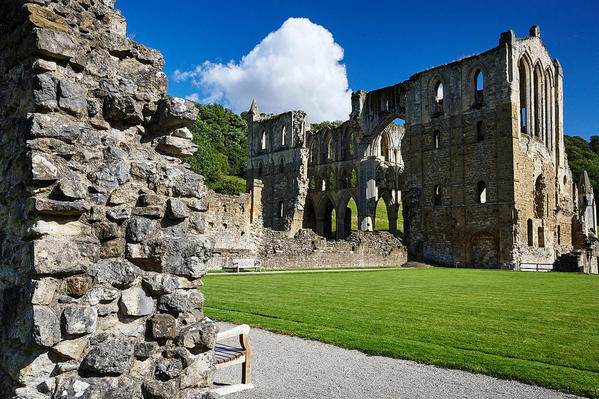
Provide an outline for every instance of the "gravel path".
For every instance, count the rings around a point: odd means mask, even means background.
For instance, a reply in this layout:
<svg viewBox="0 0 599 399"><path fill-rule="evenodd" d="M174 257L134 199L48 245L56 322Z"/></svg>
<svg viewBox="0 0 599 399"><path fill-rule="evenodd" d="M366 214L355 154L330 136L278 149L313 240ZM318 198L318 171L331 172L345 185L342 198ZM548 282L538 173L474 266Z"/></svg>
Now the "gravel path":
<svg viewBox="0 0 599 399"><path fill-rule="evenodd" d="M250 343L252 351L252 382L256 387L252 390L229 395L230 399L259 399L362 398L522 398L576 398L559 392L517 382L496 379L492 377L454 370L444 369L408 361L375 356L369 356L357 351L344 349L314 341L277 334L253 328L250 333ZM240 383L241 367L237 365L216 372L215 383L233 384ZM231 328L232 324L218 323L221 331Z"/></svg>

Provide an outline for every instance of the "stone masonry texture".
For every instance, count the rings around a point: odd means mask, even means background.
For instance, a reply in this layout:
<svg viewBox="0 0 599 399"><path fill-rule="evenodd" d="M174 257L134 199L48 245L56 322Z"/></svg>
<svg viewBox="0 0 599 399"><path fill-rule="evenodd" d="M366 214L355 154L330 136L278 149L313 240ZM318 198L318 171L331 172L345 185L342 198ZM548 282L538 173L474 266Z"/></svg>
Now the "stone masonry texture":
<svg viewBox="0 0 599 399"><path fill-rule="evenodd" d="M203 316L204 296L196 289L207 269L214 242L204 232L205 197L208 192L201 177L179 160L196 152L187 129L198 113L192 102L166 96L167 83L161 54L127 39L125 21L111 0L14 0L0 3L0 165L2 169L0 210L0 398L38 399L103 398L201 398L212 382L215 324ZM201 331L201 341L188 338L189 331Z"/></svg>

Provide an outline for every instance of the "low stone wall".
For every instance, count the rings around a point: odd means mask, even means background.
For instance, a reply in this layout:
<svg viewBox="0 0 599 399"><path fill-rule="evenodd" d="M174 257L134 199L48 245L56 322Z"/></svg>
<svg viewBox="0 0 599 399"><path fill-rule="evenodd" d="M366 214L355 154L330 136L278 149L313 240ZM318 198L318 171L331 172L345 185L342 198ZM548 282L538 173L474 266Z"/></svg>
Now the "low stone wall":
<svg viewBox="0 0 599 399"><path fill-rule="evenodd" d="M308 229L302 229L291 238L283 232L268 230L264 232L263 244L259 254L259 258L263 268L299 268L368 266L400 266L407 262L407 253L406 249L399 240L389 233L385 232L352 232L347 240L329 241Z"/></svg>

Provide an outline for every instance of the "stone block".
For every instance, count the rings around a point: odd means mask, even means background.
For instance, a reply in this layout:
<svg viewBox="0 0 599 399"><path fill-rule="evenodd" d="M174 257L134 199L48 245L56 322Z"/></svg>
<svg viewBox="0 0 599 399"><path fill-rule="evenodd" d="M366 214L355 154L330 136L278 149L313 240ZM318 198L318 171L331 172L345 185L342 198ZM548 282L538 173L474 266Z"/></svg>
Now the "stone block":
<svg viewBox="0 0 599 399"><path fill-rule="evenodd" d="M30 212L35 212L41 214L68 216L78 216L88 211L90 207L90 204L84 201L61 201L48 199L46 198L33 197L29 199L28 204Z"/></svg>
<svg viewBox="0 0 599 399"><path fill-rule="evenodd" d="M89 266L88 274L95 277L95 284L109 284L118 288L127 288L135 284L140 280L143 273L141 269L124 259L114 259L116 260L104 261L95 263Z"/></svg>
<svg viewBox="0 0 599 399"><path fill-rule="evenodd" d="M187 127L194 123L198 114L198 110L193 102L179 98L170 97L163 99L158 102L158 108L156 114L156 119L152 128L153 130L160 131L171 132L179 128Z"/></svg>
<svg viewBox="0 0 599 399"><path fill-rule="evenodd" d="M152 338L158 339L169 338L173 338L176 336L177 328L177 321L172 315L168 314L155 314L150 320L150 334Z"/></svg>
<svg viewBox="0 0 599 399"><path fill-rule="evenodd" d="M88 306L72 305L66 305L63 311L62 318L63 330L68 335L80 335L89 334L95 332L97 325L97 313L96 309Z"/></svg>
<svg viewBox="0 0 599 399"><path fill-rule="evenodd" d="M155 377L160 380L166 381L167 380L171 380L179 376L183 370L182 363L180 359L166 359L162 358L164 359L160 359L156 362L155 373Z"/></svg>
<svg viewBox="0 0 599 399"><path fill-rule="evenodd" d="M81 337L81 338L70 340L65 340L59 343L52 348L53 351L61 356L71 359L77 360L81 360L83 354L89 343L89 339L86 337Z"/></svg>
<svg viewBox="0 0 599 399"><path fill-rule="evenodd" d="M58 100L60 108L70 113L77 115L82 114L87 108L87 90L73 81L65 79L61 79L58 86L59 90L59 98Z"/></svg>
<svg viewBox="0 0 599 399"><path fill-rule="evenodd" d="M141 242L146 240L150 238L156 231L158 225L156 221L151 219L140 217L132 217L129 221L127 228L127 239L132 242Z"/></svg>
<svg viewBox="0 0 599 399"><path fill-rule="evenodd" d="M86 371L92 374L104 376L118 376L124 373L128 368L132 359L134 349L135 339L121 336L113 337L91 348L91 349L82 361L81 368Z"/></svg>
<svg viewBox="0 0 599 399"><path fill-rule="evenodd" d="M159 348L159 344L155 342L140 342L135 345L134 351L134 355L137 359L144 360L152 356Z"/></svg>
<svg viewBox="0 0 599 399"><path fill-rule="evenodd" d="M74 180L72 177L68 179L61 179L58 184L56 188L56 192L59 197L64 199L71 200L78 200L86 198L88 192L88 188L86 184L81 181Z"/></svg>
<svg viewBox="0 0 599 399"><path fill-rule="evenodd" d="M37 275L61 275L76 274L85 272L87 263L96 261L99 257L99 250L97 245L93 243L80 242L49 238L44 238L34 241L34 270Z"/></svg>
<svg viewBox="0 0 599 399"><path fill-rule="evenodd" d="M112 287L104 286L96 286L87 292L86 298L90 306L95 306L101 303L106 303L111 302L119 298L121 294L120 291Z"/></svg>
<svg viewBox="0 0 599 399"><path fill-rule="evenodd" d="M175 198L171 198L167 200L166 212L166 216L170 219L186 219L189 215L186 205L180 200Z"/></svg>
<svg viewBox="0 0 599 399"><path fill-rule="evenodd" d="M180 158L186 158L191 156L197 152L198 146L188 139L172 136L165 136L158 139L158 144L156 148L157 151L163 154Z"/></svg>
<svg viewBox="0 0 599 399"><path fill-rule="evenodd" d="M131 209L127 208L111 208L106 211L106 214L107 218L113 221L117 222L121 222L130 218L131 216Z"/></svg>
<svg viewBox="0 0 599 399"><path fill-rule="evenodd" d="M33 331L34 341L39 345L45 347L51 347L61 340L60 322L52 310L48 306L33 305Z"/></svg>
<svg viewBox="0 0 599 399"><path fill-rule="evenodd" d="M176 343L177 345L189 349L205 351L213 349L215 344L218 329L215 323L206 317L199 322L184 328L177 334Z"/></svg>
<svg viewBox="0 0 599 399"><path fill-rule="evenodd" d="M123 315L137 317L152 314L154 309L154 304L152 298L146 294L142 288L138 287L132 287L122 292L120 300L120 308Z"/></svg>
<svg viewBox="0 0 599 399"><path fill-rule="evenodd" d="M89 277L68 277L66 280L66 289L68 294L73 296L80 297L84 295L92 286L92 279Z"/></svg>
<svg viewBox="0 0 599 399"><path fill-rule="evenodd" d="M159 294L157 295L168 294L174 292L180 285L179 278L168 274L148 274L143 277L143 283L149 290L153 294Z"/></svg>
<svg viewBox="0 0 599 399"><path fill-rule="evenodd" d="M32 157L32 176L34 181L39 182L51 182L57 180L58 176L58 168L46 157L39 154L34 154Z"/></svg>
<svg viewBox="0 0 599 399"><path fill-rule="evenodd" d="M201 311L203 307L204 297L202 293L196 290L183 290L179 289L173 293L160 296L158 303L158 309L165 312L177 314L189 312L196 310Z"/></svg>
<svg viewBox="0 0 599 399"><path fill-rule="evenodd" d="M77 55L78 45L72 37L65 32L47 29L34 28L32 36L32 40L34 47L38 53L44 56L61 60L67 60Z"/></svg>
<svg viewBox="0 0 599 399"><path fill-rule="evenodd" d="M172 381L145 381L142 386L142 390L145 398L150 399L172 399L178 397L179 390L176 381L170 380Z"/></svg>

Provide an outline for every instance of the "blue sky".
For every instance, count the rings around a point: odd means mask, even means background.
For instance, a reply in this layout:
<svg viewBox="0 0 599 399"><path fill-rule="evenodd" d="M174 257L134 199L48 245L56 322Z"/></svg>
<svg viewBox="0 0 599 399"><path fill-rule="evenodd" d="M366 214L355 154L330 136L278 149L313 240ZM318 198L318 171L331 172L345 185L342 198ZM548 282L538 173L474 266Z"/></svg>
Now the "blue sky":
<svg viewBox="0 0 599 399"><path fill-rule="evenodd" d="M310 75L303 77L302 85L307 81L320 83L322 87L309 98L297 98L301 104L311 104L327 100L325 93L336 91L335 100L343 97L343 78L339 76L344 66L349 90L372 90L402 81L419 71L495 47L502 31L513 29L518 37L526 36L531 25L540 24L542 38L552 56L559 59L564 70L564 112L565 134L587 137L599 133L599 1L499 1L495 2L445 1L313 1L204 1L178 0L167 3L156 0L118 0L116 4L128 21L128 32L136 41L162 51L166 61L165 72L169 78L169 94L181 97L194 95L201 100L217 98L214 87L193 86L194 75L206 77L206 67L199 75L191 73L206 61L211 62L209 70L221 75L210 75L221 84L223 76L229 82L237 76L234 70L222 70L231 59L237 63L270 33L278 30L289 17L306 18L329 31L335 41L315 50L319 62L324 59L321 72L313 80ZM289 27L288 34L273 38L271 44L262 46L262 55L286 48L290 36L296 36L291 46L311 46L310 40L326 41L323 32L301 23ZM261 107L263 112L281 112L276 106L286 106L282 98ZM338 44L344 51L342 60L328 59L326 52L335 50ZM226 96L217 100L239 110L250 107L237 104ZM176 79L176 71L190 73L186 79ZM332 75L321 82L320 74ZM289 69L289 64L282 63L279 67ZM255 80L266 79L249 74ZM340 110L330 110L337 116Z"/></svg>

